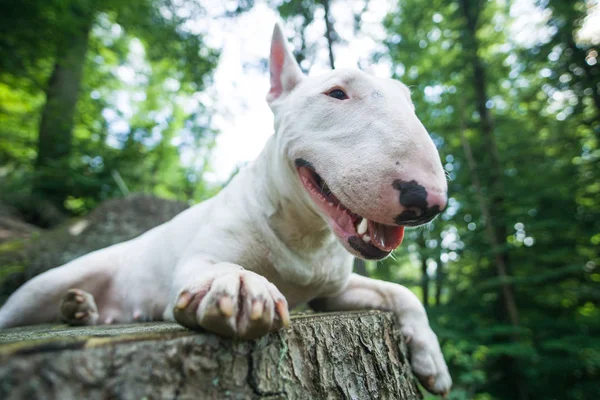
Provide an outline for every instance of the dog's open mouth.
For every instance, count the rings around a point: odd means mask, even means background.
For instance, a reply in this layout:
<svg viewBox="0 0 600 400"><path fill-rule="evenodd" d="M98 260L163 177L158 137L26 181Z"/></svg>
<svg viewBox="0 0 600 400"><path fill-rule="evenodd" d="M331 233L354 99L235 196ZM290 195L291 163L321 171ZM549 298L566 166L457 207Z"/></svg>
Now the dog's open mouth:
<svg viewBox="0 0 600 400"><path fill-rule="evenodd" d="M331 191L327 185L310 164L304 161L296 163L300 178L304 186L315 203L325 212L332 222L333 228L337 235L347 242L351 248L367 259L382 259L401 244L404 234L404 227L387 225L371 221L353 212L340 201Z"/></svg>

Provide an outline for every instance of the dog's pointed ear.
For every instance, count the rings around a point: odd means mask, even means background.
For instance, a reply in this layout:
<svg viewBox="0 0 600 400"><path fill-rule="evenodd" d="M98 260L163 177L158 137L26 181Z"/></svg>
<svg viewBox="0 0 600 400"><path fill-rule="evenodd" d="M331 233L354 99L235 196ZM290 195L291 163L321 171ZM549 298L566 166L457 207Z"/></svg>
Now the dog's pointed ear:
<svg viewBox="0 0 600 400"><path fill-rule="evenodd" d="M304 79L304 75L294 57L289 50L280 24L276 23L274 27L271 45L269 65L270 69L270 80L271 86L267 96L267 102L270 104L280 98L284 97L288 94Z"/></svg>

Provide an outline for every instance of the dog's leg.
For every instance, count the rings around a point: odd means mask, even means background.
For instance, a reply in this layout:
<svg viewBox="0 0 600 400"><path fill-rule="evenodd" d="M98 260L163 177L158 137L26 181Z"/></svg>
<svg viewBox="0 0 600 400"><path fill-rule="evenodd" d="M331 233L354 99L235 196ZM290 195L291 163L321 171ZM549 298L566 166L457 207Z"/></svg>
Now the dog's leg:
<svg viewBox="0 0 600 400"><path fill-rule="evenodd" d="M100 299L99 306L101 310L104 304L101 300L106 300L112 280L114 267L110 255L101 251L86 256L60 267L52 269L31 279L10 296L0 310L0 328L64 321L68 323L78 325L95 324L98 319L98 310L96 303Z"/></svg>
<svg viewBox="0 0 600 400"><path fill-rule="evenodd" d="M335 311L365 309L376 309L393 311L397 316L409 349L412 369L426 389L437 394L444 394L448 392L452 383L448 370L441 351L437 337L430 327L424 307L415 295L408 289L400 285L368 278L353 273L347 285L340 294L332 297L320 298L314 300L309 303L312 308L319 311Z"/></svg>
<svg viewBox="0 0 600 400"><path fill-rule="evenodd" d="M239 265L228 263L212 263L198 257L191 257L182 262L177 268L171 302L165 314L165 319L174 319L182 325L192 329L202 328L229 337L252 339L278 329L289 324L289 313L286 299L274 285L263 277L253 272L245 270Z"/></svg>

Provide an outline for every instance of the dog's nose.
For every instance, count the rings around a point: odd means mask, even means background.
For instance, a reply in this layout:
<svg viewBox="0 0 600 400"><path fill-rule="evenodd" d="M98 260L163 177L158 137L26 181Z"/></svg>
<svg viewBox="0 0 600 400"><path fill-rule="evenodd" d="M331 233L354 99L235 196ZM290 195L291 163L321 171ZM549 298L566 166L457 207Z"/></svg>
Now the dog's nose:
<svg viewBox="0 0 600 400"><path fill-rule="evenodd" d="M430 221L446 207L447 201L447 197L445 192L430 190L429 191L415 180L409 181L396 180L393 184L394 189L399 190L399 201L404 210L393 219L399 225L404 225L413 226L423 224Z"/></svg>

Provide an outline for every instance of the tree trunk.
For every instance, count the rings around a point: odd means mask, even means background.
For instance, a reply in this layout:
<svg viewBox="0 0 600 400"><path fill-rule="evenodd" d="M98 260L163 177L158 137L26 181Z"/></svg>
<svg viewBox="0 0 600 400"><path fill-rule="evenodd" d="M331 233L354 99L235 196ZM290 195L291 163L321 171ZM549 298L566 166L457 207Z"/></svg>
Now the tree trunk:
<svg viewBox="0 0 600 400"><path fill-rule="evenodd" d="M421 264L422 276L421 285L423 300L423 306L426 308L430 307L429 306L429 277L427 271L427 264L425 259L420 260L422 265Z"/></svg>
<svg viewBox="0 0 600 400"><path fill-rule="evenodd" d="M600 139L600 129L596 129L600 120L600 90L595 90L600 84L600 72L598 72L599 68L597 64L591 65L586 62L587 51L578 46L574 37L573 36L578 29L573 29L572 35L568 38L567 43L568 48L573 52L575 60L580 60L579 64L584 72L584 76L580 77L584 86L592 89L591 93L596 109L595 117L591 120L595 122L593 127L597 138Z"/></svg>
<svg viewBox="0 0 600 400"><path fill-rule="evenodd" d="M515 327L519 326L519 315L514 294L513 288L508 281L509 275L509 258L505 244L507 233L504 212L504 189L502 179L502 170L500 158L494 134L494 123L487 107L487 88L486 71L479 55L479 45L477 37L477 26L480 13L484 3L479 0L459 0L460 9L465 20L465 29L463 33L463 42L467 59L472 72L471 80L475 95L475 105L480 117L479 127L488 147L486 156L490 159L489 204L485 197L479 176L477 163L472 153L470 144L465 134L464 109L460 110L461 114L461 138L467 161L480 206L481 212L485 220L485 232L492 249L496 273L502 281L501 286L501 295L503 308L510 324ZM516 359L507 355L504 359L508 376L514 391L514 397L523 400L528 398L526 385L523 377L519 371ZM515 335L513 340L518 341L519 337Z"/></svg>
<svg viewBox="0 0 600 400"><path fill-rule="evenodd" d="M494 134L494 125L488 109L486 105L488 100L485 70L478 54L478 44L476 34L476 27L480 5L471 8L471 0L460 0L461 8L466 21L467 32L464 39L469 60L471 64L473 73L472 80L475 93L476 108L480 116L480 129L490 150L489 154L491 163L490 184L491 188L490 192L491 206L487 202L482 191L482 187L477 173L478 167L471 151L470 145L462 129L463 146L475 188L479 197L480 208L485 219L486 229L494 255L496 268L498 276L504 279L508 277L508 253L504 246L505 239L507 235L504 217L504 204L501 162ZM519 326L519 316L512 288L506 281L502 286L502 293L505 307L510 323L515 326ZM474 4L479 4L478 0Z"/></svg>
<svg viewBox="0 0 600 400"><path fill-rule="evenodd" d="M441 296L443 288L444 280L444 265L441 259L441 251L438 255L437 260L438 266L436 271L435 286L435 306L441 306Z"/></svg>
<svg viewBox="0 0 600 400"><path fill-rule="evenodd" d="M364 260L357 258L354 259L353 271L358 274L362 276L368 277L368 273L366 269L366 264Z"/></svg>
<svg viewBox="0 0 600 400"><path fill-rule="evenodd" d="M88 45L88 38L92 23L91 11L84 3L81 10L72 10L74 15L74 25L58 50L54 68L46 90L46 103L43 110L38 135L37 158L35 163L36 177L33 191L35 195L60 209L64 209L64 201L68 193L68 163L72 145L73 120L80 88Z"/></svg>
<svg viewBox="0 0 600 400"><path fill-rule="evenodd" d="M294 315L291 327L254 341L232 341L212 334L192 332L175 324L162 323L74 328L56 327L17 328L0 332L0 398L5 399L196 399L383 399L412 400L421 398L410 372L405 346L391 313L366 312Z"/></svg>
<svg viewBox="0 0 600 400"><path fill-rule="evenodd" d="M429 308L429 285L430 281L429 276L427 272L427 252L425 239L422 232L417 239L417 243L422 251L420 252L421 258L421 285L423 300L423 304L425 308Z"/></svg>
<svg viewBox="0 0 600 400"><path fill-rule="evenodd" d="M332 69L335 69L335 63L333 49L334 33L333 24L331 20L329 0L323 0L324 14L325 23L326 29L326 37L328 46L328 50L330 65Z"/></svg>

